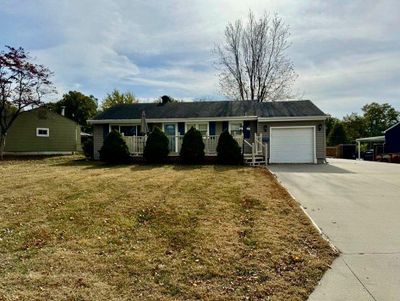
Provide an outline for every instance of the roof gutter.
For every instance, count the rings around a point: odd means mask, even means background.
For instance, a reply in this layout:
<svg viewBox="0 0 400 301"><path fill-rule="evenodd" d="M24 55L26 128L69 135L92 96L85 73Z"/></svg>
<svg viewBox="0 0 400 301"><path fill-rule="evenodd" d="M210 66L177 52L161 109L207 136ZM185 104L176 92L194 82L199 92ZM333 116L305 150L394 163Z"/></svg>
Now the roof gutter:
<svg viewBox="0 0 400 301"><path fill-rule="evenodd" d="M321 121L325 120L330 116L325 115L319 116L299 116L279 117L258 117L257 121L258 120L260 122L273 122L292 121Z"/></svg>

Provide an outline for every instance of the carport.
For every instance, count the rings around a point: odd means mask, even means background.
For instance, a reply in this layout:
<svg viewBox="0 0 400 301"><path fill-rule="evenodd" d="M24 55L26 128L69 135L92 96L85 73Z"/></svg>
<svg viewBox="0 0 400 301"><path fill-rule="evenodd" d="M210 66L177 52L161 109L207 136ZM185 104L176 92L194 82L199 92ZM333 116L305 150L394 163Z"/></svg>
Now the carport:
<svg viewBox="0 0 400 301"><path fill-rule="evenodd" d="M380 142L385 143L385 136L374 136L376 137L372 137L360 138L356 139L358 152L358 159L361 159L361 143L364 142L372 143L375 142Z"/></svg>

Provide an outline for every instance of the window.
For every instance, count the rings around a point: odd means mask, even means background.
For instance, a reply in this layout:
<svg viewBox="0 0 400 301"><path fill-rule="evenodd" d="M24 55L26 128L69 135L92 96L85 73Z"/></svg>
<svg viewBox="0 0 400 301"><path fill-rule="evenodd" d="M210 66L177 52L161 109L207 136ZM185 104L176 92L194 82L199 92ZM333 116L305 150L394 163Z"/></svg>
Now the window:
<svg viewBox="0 0 400 301"><path fill-rule="evenodd" d="M140 125L136 125L138 126L120 126L120 132L124 134L124 136L136 136L140 135Z"/></svg>
<svg viewBox="0 0 400 301"><path fill-rule="evenodd" d="M49 137L49 128L36 128L36 136L39 137Z"/></svg>
<svg viewBox="0 0 400 301"><path fill-rule="evenodd" d="M139 136L141 133L141 126L139 125L128 126L122 125L111 125L110 128L111 131L114 130L118 132L119 132L125 136Z"/></svg>
<svg viewBox="0 0 400 301"><path fill-rule="evenodd" d="M112 125L111 127L111 131L115 131L119 132L120 131L120 127L117 125Z"/></svg>
<svg viewBox="0 0 400 301"><path fill-rule="evenodd" d="M207 136L208 134L208 123L186 123L186 132L192 128L192 127L198 130L202 135L203 136Z"/></svg>
<svg viewBox="0 0 400 301"><path fill-rule="evenodd" d="M233 136L241 136L243 132L243 127L242 123L238 122L233 122L229 124L230 128L230 132L232 135Z"/></svg>

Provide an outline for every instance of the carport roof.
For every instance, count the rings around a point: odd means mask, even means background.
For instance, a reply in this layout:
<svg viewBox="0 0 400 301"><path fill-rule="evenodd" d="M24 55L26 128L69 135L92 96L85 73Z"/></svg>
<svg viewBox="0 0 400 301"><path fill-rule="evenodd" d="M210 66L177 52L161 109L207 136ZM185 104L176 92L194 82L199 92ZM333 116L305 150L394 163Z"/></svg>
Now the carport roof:
<svg viewBox="0 0 400 301"><path fill-rule="evenodd" d="M377 136L373 137L369 137L361 138L356 139L357 142L384 142L385 140L385 136Z"/></svg>

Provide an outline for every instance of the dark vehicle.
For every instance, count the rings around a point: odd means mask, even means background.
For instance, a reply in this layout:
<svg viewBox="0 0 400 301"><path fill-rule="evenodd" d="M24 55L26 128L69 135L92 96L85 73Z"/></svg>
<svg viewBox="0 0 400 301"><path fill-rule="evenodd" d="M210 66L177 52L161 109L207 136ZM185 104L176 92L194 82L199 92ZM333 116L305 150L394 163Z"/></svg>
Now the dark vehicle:
<svg viewBox="0 0 400 301"><path fill-rule="evenodd" d="M371 149L364 152L364 160L369 161L374 161L374 151L375 150Z"/></svg>

